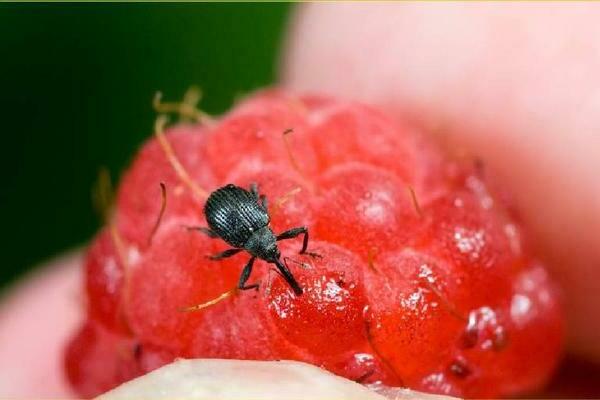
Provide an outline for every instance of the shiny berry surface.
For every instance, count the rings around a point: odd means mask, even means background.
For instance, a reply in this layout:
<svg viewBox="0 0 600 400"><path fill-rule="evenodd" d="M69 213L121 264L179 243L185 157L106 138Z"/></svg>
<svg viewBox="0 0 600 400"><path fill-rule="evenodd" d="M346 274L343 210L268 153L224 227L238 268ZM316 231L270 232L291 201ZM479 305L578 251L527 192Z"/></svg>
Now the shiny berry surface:
<svg viewBox="0 0 600 400"><path fill-rule="evenodd" d="M86 261L87 320L66 349L65 363L68 378L80 396L93 396L179 357L233 358L270 360L291 359L312 363L359 382L403 386L429 392L469 397L515 396L536 389L547 380L561 354L563 321L557 289L541 263L531 254L513 210L476 160L449 160L422 133L361 104L315 96L298 97L274 89L254 94L211 125L177 125L165 133L177 159L197 186L207 192L229 183L247 187L254 181L268 198L272 229L277 233L304 224L310 231L309 254L300 255L301 238L279 242L282 255L305 293L298 297L271 265L257 259L248 284L259 283L259 289L232 293L213 305L192 313L184 308L209 301L234 288L249 256L244 252L217 262L205 257L228 248L226 244L187 227L207 225L202 213L204 201L181 179L155 137L143 146L124 175L118 191L114 220L98 234L88 250ZM155 234L151 235L161 206L160 182L166 183L167 209Z"/></svg>

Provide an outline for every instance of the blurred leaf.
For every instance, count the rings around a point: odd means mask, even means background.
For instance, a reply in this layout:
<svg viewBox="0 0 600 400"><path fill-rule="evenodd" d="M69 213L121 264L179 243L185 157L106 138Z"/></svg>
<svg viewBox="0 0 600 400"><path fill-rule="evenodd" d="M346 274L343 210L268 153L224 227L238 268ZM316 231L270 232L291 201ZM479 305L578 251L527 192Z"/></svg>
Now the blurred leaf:
<svg viewBox="0 0 600 400"><path fill-rule="evenodd" d="M0 191L0 204L4 225L2 230L3 266L0 270L0 283L7 282L29 267L59 251L87 241L99 226L89 196L100 166L107 166L114 177L119 175L143 140L151 134L154 115L151 104L154 93L160 89L167 99L179 99L190 85L198 85L203 90L202 108L209 113L222 113L237 95L273 83L280 40L290 5L271 3L225 3L221 4L0 4L0 109L2 113L3 153L0 159L3 179Z"/></svg>

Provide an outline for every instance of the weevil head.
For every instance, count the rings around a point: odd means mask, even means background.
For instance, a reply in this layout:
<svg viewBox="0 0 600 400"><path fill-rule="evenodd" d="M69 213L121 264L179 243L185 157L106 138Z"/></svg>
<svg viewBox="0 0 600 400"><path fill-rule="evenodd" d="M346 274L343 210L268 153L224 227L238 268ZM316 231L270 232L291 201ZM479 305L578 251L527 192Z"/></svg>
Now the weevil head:
<svg viewBox="0 0 600 400"><path fill-rule="evenodd" d="M257 257L266 261L273 262L280 258L280 253L275 236L270 228L267 226L257 231L255 231L245 244L244 247L249 253Z"/></svg>

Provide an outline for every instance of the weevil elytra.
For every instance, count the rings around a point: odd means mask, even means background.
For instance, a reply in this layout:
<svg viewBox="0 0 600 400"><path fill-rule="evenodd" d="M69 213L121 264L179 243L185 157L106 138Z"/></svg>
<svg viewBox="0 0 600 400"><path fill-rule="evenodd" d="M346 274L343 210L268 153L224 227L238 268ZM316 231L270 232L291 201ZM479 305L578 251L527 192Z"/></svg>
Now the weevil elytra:
<svg viewBox="0 0 600 400"><path fill-rule="evenodd" d="M243 290L258 288L258 284L246 285L252 270L256 258L274 264L296 294L301 295L303 291L287 266L281 260L281 254L276 241L294 238L300 235L304 235L300 254L306 253L309 237L307 227L296 227L275 235L269 226L270 218L268 211L266 196L259 194L257 185L253 183L248 190L232 184L227 185L213 191L209 196L204 207L204 213L209 227L197 227L191 228L202 232L213 238L220 238L233 247L222 252L208 257L213 260L218 260L232 256L242 251L248 252L251 256L243 270L238 283L238 289Z"/></svg>

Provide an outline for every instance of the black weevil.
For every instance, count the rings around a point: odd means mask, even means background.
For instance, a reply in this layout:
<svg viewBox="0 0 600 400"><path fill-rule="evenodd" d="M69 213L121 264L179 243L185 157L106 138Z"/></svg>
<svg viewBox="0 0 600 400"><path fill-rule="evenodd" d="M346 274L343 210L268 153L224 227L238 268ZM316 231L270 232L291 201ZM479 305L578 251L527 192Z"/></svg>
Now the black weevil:
<svg viewBox="0 0 600 400"><path fill-rule="evenodd" d="M210 256L211 260L218 260L232 256L244 250L250 253L251 257L243 270L237 287L241 290L245 290L257 288L259 284L245 285L251 273L255 259L258 258L270 263L274 264L297 295L302 295L302 290L290 271L281 260L281 255L276 242L281 240L290 239L304 234L302 247L300 254L306 253L308 242L308 229L304 227L293 228L275 235L269 226L270 219L267 206L267 198L263 195L259 195L257 185L252 183L249 191L231 183L212 192L208 198L204 207L205 216L209 227L202 227L192 228L200 231L213 238L220 238L233 247L220 253Z"/></svg>

